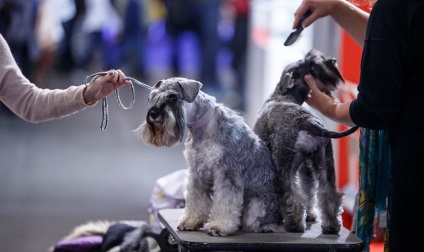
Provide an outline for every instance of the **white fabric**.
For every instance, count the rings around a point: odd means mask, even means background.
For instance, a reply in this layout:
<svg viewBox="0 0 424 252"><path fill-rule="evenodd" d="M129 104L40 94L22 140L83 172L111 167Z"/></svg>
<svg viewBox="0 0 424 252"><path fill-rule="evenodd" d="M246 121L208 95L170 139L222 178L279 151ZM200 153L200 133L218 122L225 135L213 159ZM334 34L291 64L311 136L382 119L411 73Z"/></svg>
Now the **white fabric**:
<svg viewBox="0 0 424 252"><path fill-rule="evenodd" d="M187 188L186 186L188 181L188 169L181 169L160 178L156 180L153 190L148 210L150 214L150 224L153 232L160 233L163 227L157 217L158 211L162 209L167 209L180 208L184 207L185 203L185 196Z"/></svg>

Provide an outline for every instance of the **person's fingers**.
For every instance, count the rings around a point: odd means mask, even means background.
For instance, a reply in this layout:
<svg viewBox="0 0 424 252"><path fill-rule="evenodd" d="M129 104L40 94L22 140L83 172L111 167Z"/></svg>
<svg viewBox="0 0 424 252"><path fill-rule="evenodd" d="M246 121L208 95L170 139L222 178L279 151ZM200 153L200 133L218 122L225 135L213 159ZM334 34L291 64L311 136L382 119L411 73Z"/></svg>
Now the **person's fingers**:
<svg viewBox="0 0 424 252"><path fill-rule="evenodd" d="M113 77L112 81L114 82L118 82L119 80L119 75L117 70L113 69L111 70L109 70L113 72Z"/></svg>
<svg viewBox="0 0 424 252"><path fill-rule="evenodd" d="M113 72L111 71L107 71L105 75L100 76L93 81L98 82L111 82L114 76L113 77Z"/></svg>
<svg viewBox="0 0 424 252"><path fill-rule="evenodd" d="M121 82L127 84L125 83L129 83L129 80L127 80L125 75L119 68L117 71L119 78L118 77L118 82Z"/></svg>
<svg viewBox="0 0 424 252"><path fill-rule="evenodd" d="M117 71L117 72L120 76L124 76L125 78L125 74L119 69L115 71Z"/></svg>
<svg viewBox="0 0 424 252"><path fill-rule="evenodd" d="M126 78L125 74L120 70L110 69L112 70L107 71L105 75L101 76L100 76L96 79L93 81L97 84L95 85L98 89L102 89L102 93L104 91L108 93L112 91L130 83L132 82ZM105 85L106 83L111 85Z"/></svg>
<svg viewBox="0 0 424 252"><path fill-rule="evenodd" d="M308 17L303 20L302 24L303 28L306 28L315 21L318 17L315 17L317 16L313 14L315 13L311 11L311 13Z"/></svg>
<svg viewBox="0 0 424 252"><path fill-rule="evenodd" d="M311 75L305 75L304 78L305 81L313 93L314 92L320 92L319 88L317 86L315 81Z"/></svg>
<svg viewBox="0 0 424 252"><path fill-rule="evenodd" d="M107 72L106 76L104 80L104 81L109 82L116 82L118 77L117 72L116 70L112 69L108 71Z"/></svg>
<svg viewBox="0 0 424 252"><path fill-rule="evenodd" d="M292 29L296 29L303 16L309 11L311 11L311 14L306 18L302 21L302 27L305 28L309 26L311 24L318 18L314 12L313 8L310 2L308 1L303 1L296 11L294 17L295 15L295 20L294 20Z"/></svg>
<svg viewBox="0 0 424 252"><path fill-rule="evenodd" d="M111 71L113 75L113 82L118 83L122 83L126 84L130 82L129 80L126 80L126 76L125 75L120 69L117 70L113 69L115 70L111 70Z"/></svg>
<svg viewBox="0 0 424 252"><path fill-rule="evenodd" d="M294 15L295 18L293 24L292 29L296 29L296 28L298 25L302 16L306 13L308 9L305 7L303 1L302 4L299 6Z"/></svg>

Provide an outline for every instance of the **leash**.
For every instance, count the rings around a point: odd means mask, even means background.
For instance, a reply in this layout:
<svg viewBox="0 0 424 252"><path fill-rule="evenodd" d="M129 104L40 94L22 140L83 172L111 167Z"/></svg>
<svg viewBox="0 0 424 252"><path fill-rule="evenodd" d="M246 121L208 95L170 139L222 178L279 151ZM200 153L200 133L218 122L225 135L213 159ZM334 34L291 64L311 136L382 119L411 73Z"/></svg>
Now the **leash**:
<svg viewBox="0 0 424 252"><path fill-rule="evenodd" d="M117 100L119 105L124 109L132 109L135 102L135 96L134 83L144 87L150 90L152 89L152 87L146 84L141 82L134 78L130 77L126 77L125 80L129 80L131 82L130 86L132 95L132 100L129 106L127 107L122 104L119 94L119 89L115 90ZM105 131L107 128L109 119L108 108L107 96L105 96L102 100L102 118L100 126L100 131ZM97 78L101 76L105 76L108 72L97 72L86 77L85 79L85 83L89 83L88 85L92 84Z"/></svg>

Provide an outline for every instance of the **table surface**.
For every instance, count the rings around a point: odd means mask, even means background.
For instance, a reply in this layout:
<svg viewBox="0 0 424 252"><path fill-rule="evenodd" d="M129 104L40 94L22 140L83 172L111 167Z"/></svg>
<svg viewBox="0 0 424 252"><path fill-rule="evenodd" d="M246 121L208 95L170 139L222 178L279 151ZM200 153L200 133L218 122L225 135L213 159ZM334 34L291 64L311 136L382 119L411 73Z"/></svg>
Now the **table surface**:
<svg viewBox="0 0 424 252"><path fill-rule="evenodd" d="M287 232L281 233L251 233L239 231L232 235L224 237L216 237L207 235L207 231L203 230L195 231L180 231L176 228L183 213L183 209L164 209L159 211L158 217L161 222L167 229L178 243L180 248L190 251L247 251L245 250L275 251L362 251L364 247L363 241L344 227L343 226L338 235L327 235L321 234L321 228L319 222L307 224L307 230L303 233L291 233Z"/></svg>

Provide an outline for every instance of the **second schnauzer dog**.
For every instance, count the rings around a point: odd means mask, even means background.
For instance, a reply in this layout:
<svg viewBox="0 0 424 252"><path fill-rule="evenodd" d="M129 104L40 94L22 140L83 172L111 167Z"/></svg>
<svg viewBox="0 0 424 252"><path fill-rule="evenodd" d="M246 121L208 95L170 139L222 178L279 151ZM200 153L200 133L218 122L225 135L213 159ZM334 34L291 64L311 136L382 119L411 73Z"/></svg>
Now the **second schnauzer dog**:
<svg viewBox="0 0 424 252"><path fill-rule="evenodd" d="M200 90L202 85L199 81L178 77L158 81L150 93L148 100L148 112L145 120L136 130L145 142L158 146L172 146L182 141L188 127L184 153L189 169L189 175L184 213L178 226L178 230L198 230L203 228L207 229L207 233L212 236L227 236L241 229L248 232L269 232L276 231L282 223L278 201L278 179L268 148L245 122L243 118L235 111L217 102L215 98Z"/></svg>
<svg viewBox="0 0 424 252"><path fill-rule="evenodd" d="M338 85L344 82L343 76L339 73L335 59L327 57L317 50L312 49L303 59L288 65L284 70L274 92L265 103L263 108L254 126L254 130L266 143L271 152L274 164L279 172L281 211L285 229L289 232L304 232L306 221L316 221L317 215L316 202L318 205L322 221L321 225L323 234L337 234L341 228L341 219L343 194L337 191L336 184L336 179L331 138L339 138L353 133L359 127L354 127L343 132L334 132L326 130L320 117L307 108L302 106L310 90L304 79L305 74L311 74L316 80L318 85L323 92L330 93L337 89Z"/></svg>

